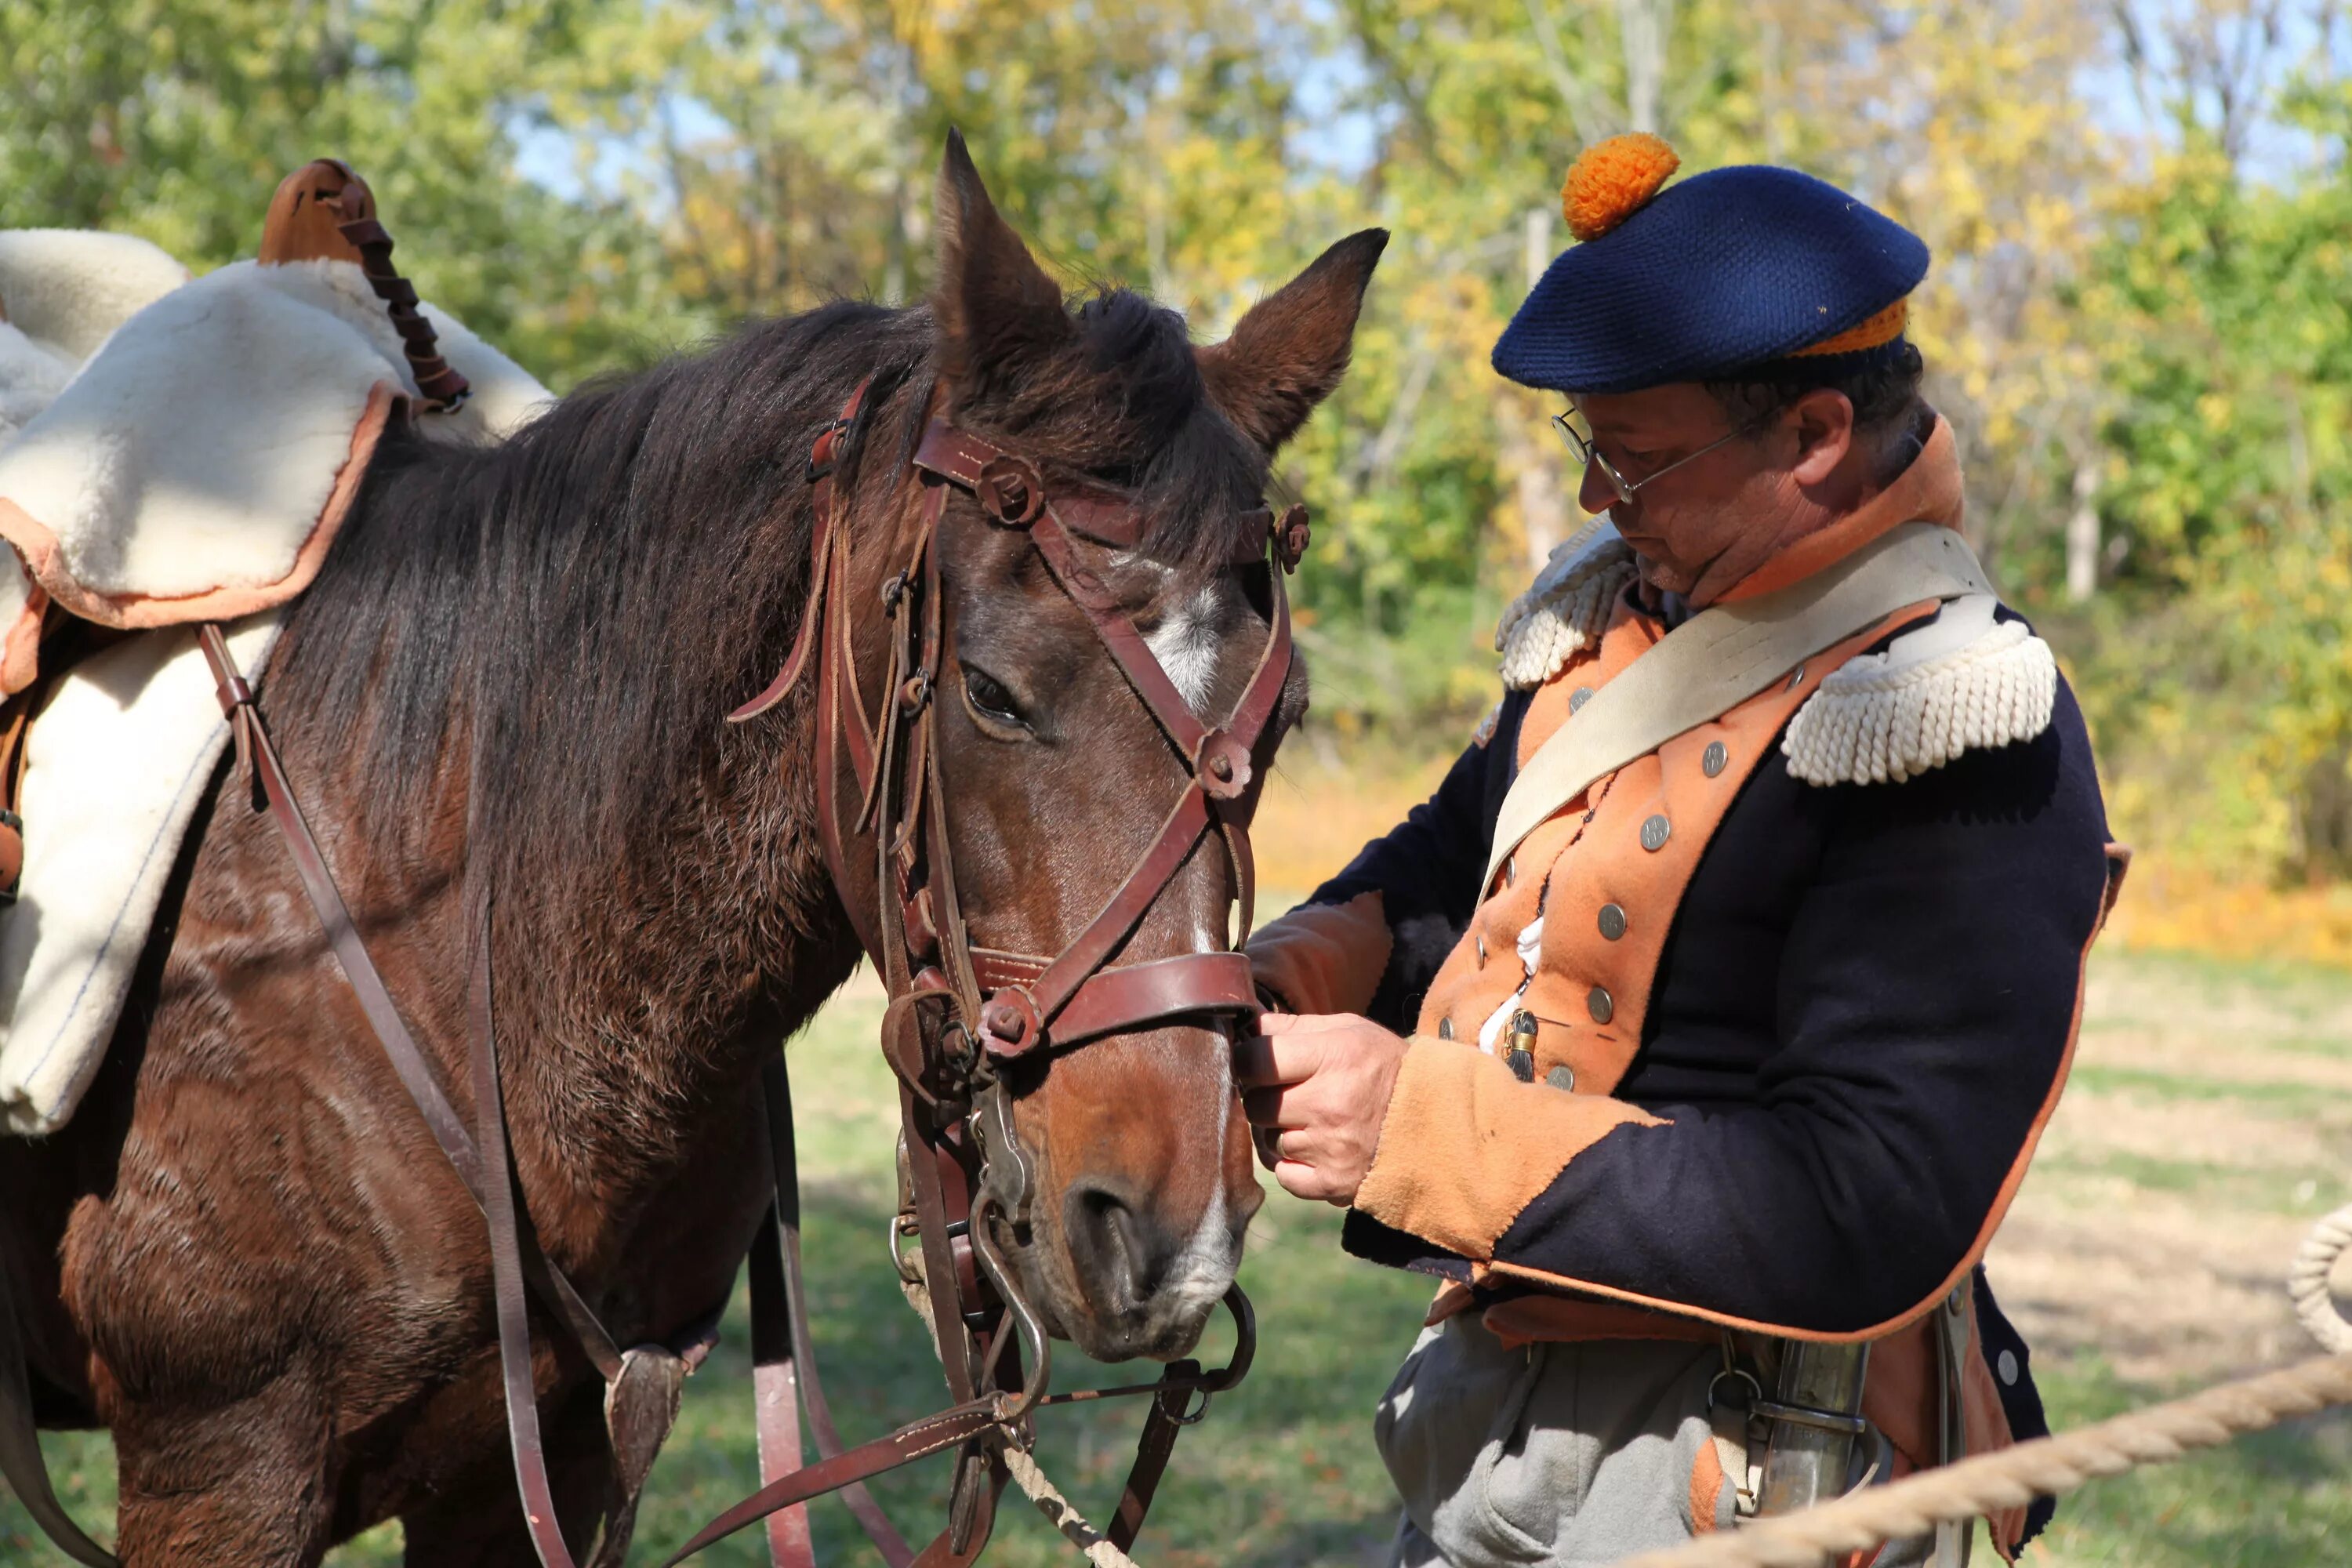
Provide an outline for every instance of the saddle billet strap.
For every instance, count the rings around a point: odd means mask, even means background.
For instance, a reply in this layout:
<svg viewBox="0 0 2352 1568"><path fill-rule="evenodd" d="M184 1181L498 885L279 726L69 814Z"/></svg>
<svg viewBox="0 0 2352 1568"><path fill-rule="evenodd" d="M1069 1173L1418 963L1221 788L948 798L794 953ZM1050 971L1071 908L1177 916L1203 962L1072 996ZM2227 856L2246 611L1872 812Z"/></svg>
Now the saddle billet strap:
<svg viewBox="0 0 2352 1568"><path fill-rule="evenodd" d="M441 1089L433 1068L404 1022L311 835L248 684L238 671L219 625L207 622L199 627L198 638L216 681L216 698L236 732L238 752L250 769L331 950L383 1049L442 1152L478 1206L485 1205L484 1168L471 1135ZM522 1266L532 1287L556 1311L606 1381L619 1376L623 1363L620 1349L569 1280L542 1252L526 1228L522 1239Z"/></svg>
<svg viewBox="0 0 2352 1568"><path fill-rule="evenodd" d="M542 1568L576 1568L562 1533L540 1426L515 1184L510 1164L496 1047L488 898L478 899L474 918L468 1012L478 1146L488 1179L482 1195L490 1247L498 1336L509 1443L528 1532Z"/></svg>
<svg viewBox="0 0 2352 1568"><path fill-rule="evenodd" d="M40 1447L30 1389L26 1339L16 1308L17 1285L5 1252L0 1252L0 1476L34 1521L63 1553L89 1568L119 1568L117 1559L83 1531L56 1498Z"/></svg>

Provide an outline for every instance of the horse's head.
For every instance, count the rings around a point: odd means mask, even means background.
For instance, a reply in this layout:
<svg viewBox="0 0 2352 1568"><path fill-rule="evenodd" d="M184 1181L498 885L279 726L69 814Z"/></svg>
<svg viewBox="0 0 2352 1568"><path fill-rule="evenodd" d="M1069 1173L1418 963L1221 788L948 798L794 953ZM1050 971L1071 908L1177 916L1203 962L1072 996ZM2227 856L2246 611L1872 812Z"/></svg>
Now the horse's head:
<svg viewBox="0 0 2352 1568"><path fill-rule="evenodd" d="M940 655L932 734L961 911L975 947L1023 954L1064 953L1120 889L1196 774L1066 581L1073 563L1139 631L1187 707L1208 727L1227 723L1268 648L1276 590L1265 555L1265 488L1272 458L1343 374L1363 290L1387 237L1372 230L1343 241L1242 319L1226 342L1195 351L1179 316L1125 291L1099 294L1073 311L992 204L959 140L950 140L939 189L938 401L929 411L1032 464L1048 493L1112 495L1134 536L1127 548L1074 529L1060 569L1030 534L962 489L950 489L936 528ZM1018 1142L1032 1159L1024 1223L994 1222L994 1239L1047 1324L1101 1359L1183 1354L1234 1278L1247 1222L1262 1200L1231 1072L1227 1026L1199 1013L1066 1047L1055 1041L1000 1061ZM1108 952L1111 967L1229 949L1238 873L1218 824L1211 822ZM1305 708L1304 670L1292 668L1255 743L1239 777L1262 782L1282 733ZM1220 810L1244 822L1257 783Z"/></svg>

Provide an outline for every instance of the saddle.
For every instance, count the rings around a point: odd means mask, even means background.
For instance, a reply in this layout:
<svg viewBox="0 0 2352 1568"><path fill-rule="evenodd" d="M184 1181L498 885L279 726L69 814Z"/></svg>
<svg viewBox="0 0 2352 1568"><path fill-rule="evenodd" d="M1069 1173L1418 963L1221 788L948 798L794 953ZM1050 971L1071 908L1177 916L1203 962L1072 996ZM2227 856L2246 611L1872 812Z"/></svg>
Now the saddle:
<svg viewBox="0 0 2352 1568"><path fill-rule="evenodd" d="M0 1115L8 1132L39 1136L64 1125L99 1068L178 849L229 737L207 700L212 683L194 642L197 624L223 622L246 669L265 668L283 606L312 581L344 519L378 439L398 420L436 439L496 441L551 397L539 383L417 296L392 262L392 242L365 184L345 164L321 160L294 173L276 193L258 256L196 279L157 248L124 235L0 230L0 533L15 549L0 552Z"/></svg>

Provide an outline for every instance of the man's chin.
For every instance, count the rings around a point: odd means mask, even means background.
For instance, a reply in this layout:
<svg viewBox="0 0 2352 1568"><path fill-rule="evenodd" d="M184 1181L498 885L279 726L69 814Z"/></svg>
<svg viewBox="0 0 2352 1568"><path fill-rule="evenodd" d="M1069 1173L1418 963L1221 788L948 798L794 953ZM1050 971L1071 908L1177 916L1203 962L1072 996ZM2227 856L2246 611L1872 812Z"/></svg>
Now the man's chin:
<svg viewBox="0 0 2352 1568"><path fill-rule="evenodd" d="M1687 595L1696 577L1676 563L1654 555L1644 546L1650 542L1627 536L1625 542L1633 550L1638 575L1643 585L1654 594Z"/></svg>

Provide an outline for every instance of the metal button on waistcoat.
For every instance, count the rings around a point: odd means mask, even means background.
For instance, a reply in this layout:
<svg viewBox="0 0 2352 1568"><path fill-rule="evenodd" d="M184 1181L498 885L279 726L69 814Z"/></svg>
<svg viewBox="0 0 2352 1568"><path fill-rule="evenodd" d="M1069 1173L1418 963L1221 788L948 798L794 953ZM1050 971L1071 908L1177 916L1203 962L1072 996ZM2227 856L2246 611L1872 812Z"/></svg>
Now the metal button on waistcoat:
<svg viewBox="0 0 2352 1568"><path fill-rule="evenodd" d="M1663 814L1650 816L1642 825L1639 837L1643 848L1654 852L1662 848L1671 837L1672 828L1668 818Z"/></svg>
<svg viewBox="0 0 2352 1568"><path fill-rule="evenodd" d="M1590 1016L1596 1024L1608 1024L1613 1016L1613 1001L1609 992L1603 987L1596 985L1589 993L1587 1004Z"/></svg>
<svg viewBox="0 0 2352 1568"><path fill-rule="evenodd" d="M1551 1087L1565 1091L1572 1091L1575 1082L1575 1075L1572 1068L1565 1064L1559 1064L1550 1068L1546 1075L1546 1082Z"/></svg>
<svg viewBox="0 0 2352 1568"><path fill-rule="evenodd" d="M2000 1351L1997 1359L1996 1369L2000 1381L2004 1386L2014 1387L2018 1383L2021 1372L2017 1357L2011 1350L2005 1348Z"/></svg>
<svg viewBox="0 0 2352 1568"><path fill-rule="evenodd" d="M1612 902L1603 905L1598 914L1598 928L1604 939L1613 942L1622 939L1628 928L1629 921L1625 910L1618 904Z"/></svg>
<svg viewBox="0 0 2352 1568"><path fill-rule="evenodd" d="M1728 754L1727 747L1721 741L1709 742L1702 754L1702 768L1706 777L1712 778L1720 775L1727 765Z"/></svg>
<svg viewBox="0 0 2352 1568"><path fill-rule="evenodd" d="M1440 1020L1437 1026L1437 1037L1442 1040L1452 1041L1455 1037L1453 1020L1448 1017Z"/></svg>
<svg viewBox="0 0 2352 1568"><path fill-rule="evenodd" d="M1571 692L1569 701L1570 712L1573 714L1579 711L1595 694L1594 689L1585 685L1576 689Z"/></svg>

